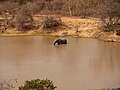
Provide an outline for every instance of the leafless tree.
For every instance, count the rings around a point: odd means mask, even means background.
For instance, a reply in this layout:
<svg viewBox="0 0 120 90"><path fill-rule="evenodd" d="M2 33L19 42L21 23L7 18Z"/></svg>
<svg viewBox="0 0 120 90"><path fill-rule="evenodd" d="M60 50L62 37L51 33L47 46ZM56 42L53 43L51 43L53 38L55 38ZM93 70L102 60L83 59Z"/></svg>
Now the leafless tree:
<svg viewBox="0 0 120 90"><path fill-rule="evenodd" d="M11 23L15 17L15 14L18 8L17 9L17 4L12 2L5 2L7 3L3 3L5 4L0 8L2 21L1 22L1 26L5 28L1 31L3 32L7 29L8 29Z"/></svg>
<svg viewBox="0 0 120 90"><path fill-rule="evenodd" d="M16 22L17 26L16 26L18 30L25 30L23 31L29 30L33 28L33 19L31 11L30 11L26 5L24 5L24 7L23 5L17 13L16 16Z"/></svg>
<svg viewBox="0 0 120 90"><path fill-rule="evenodd" d="M97 9L98 13L98 14L102 22L102 25L105 31L112 31L116 28L116 24L119 23L120 23L119 21L120 19L120 11L119 13L120 9L120 3L116 2L113 1L115 0L107 0L103 2L99 5L98 6L98 11Z"/></svg>

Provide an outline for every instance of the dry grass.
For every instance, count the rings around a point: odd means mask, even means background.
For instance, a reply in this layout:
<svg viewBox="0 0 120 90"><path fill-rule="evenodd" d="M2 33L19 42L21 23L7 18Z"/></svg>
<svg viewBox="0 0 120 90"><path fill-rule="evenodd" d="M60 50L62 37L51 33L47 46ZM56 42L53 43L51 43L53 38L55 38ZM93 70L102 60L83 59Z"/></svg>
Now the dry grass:
<svg viewBox="0 0 120 90"><path fill-rule="evenodd" d="M62 17L61 19L65 26L65 27L59 29L59 31L55 32L48 33L42 32L40 29L42 28L39 28L35 30L31 30L27 32L23 33L19 32L15 30L7 30L6 34L1 34L1 36L10 36L25 35L45 35L60 36L66 36L81 37L87 37L100 39L106 41L111 41L120 42L120 36L118 36L114 33L116 32L103 32L99 29L100 25L100 21L96 18L91 18L83 19L76 17ZM41 15L40 17L36 17L34 18L36 22L42 24L41 21Z"/></svg>

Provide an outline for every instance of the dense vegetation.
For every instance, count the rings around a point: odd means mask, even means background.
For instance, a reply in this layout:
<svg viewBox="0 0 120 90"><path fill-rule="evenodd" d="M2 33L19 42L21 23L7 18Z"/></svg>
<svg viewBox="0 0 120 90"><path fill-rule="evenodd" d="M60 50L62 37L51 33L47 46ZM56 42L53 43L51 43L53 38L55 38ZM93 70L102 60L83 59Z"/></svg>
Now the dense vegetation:
<svg viewBox="0 0 120 90"><path fill-rule="evenodd" d="M53 81L49 80L50 79L45 79L41 80L39 79L29 80L25 81L24 85L19 87L15 87L15 83L19 82L15 79L16 80L12 80L4 81L0 82L0 90L54 90L58 87L54 86L54 85ZM92 89L95 90L120 90L120 88L102 88L100 89ZM91 90L90 88L89 90Z"/></svg>
<svg viewBox="0 0 120 90"><path fill-rule="evenodd" d="M53 90L57 87L54 86L52 81L47 79L43 80L37 79L29 81L27 81L25 82L24 86L19 87L19 90Z"/></svg>
<svg viewBox="0 0 120 90"><path fill-rule="evenodd" d="M15 86L18 81L16 79L14 80L10 79L12 80L4 81L0 81L0 90L55 90L56 86L55 87L53 82L54 81L52 81L48 79L44 79L40 80L40 79L29 80L25 81L24 85L19 87L17 87Z"/></svg>
<svg viewBox="0 0 120 90"><path fill-rule="evenodd" d="M112 31L117 32L117 35L120 35L120 11L120 0L0 0L0 4L4 2L4 4L0 6L0 16L5 18L3 19L5 20L0 20L1 25L0 23L1 33L3 33L9 28L16 28L19 30L26 31L32 29L36 27L36 23L34 21L33 16L38 14L41 15L54 15L71 16L78 16L82 18L91 17L101 18L100 19L102 23L101 27L101 30L109 32ZM49 25L53 25L52 28L54 27L53 23L56 22L59 26L59 22L55 21L55 20L53 22L49 23ZM56 24L55 27L57 26ZM43 26L45 26L44 24Z"/></svg>

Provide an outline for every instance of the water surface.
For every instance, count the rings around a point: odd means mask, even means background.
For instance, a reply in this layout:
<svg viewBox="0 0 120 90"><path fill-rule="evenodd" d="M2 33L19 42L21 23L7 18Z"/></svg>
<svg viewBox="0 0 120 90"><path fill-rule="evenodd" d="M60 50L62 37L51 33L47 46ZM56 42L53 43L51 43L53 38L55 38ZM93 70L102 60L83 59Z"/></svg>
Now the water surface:
<svg viewBox="0 0 120 90"><path fill-rule="evenodd" d="M34 79L38 78L43 79L47 78L53 80L56 86L57 86L57 90L82 90L100 88L107 88L120 87L120 43L117 43L105 42L94 39L80 38L75 38L67 37L69 44L66 45L56 46L53 45L53 41L57 38L55 37L41 36L32 36L28 37L0 37L0 79L4 80L13 79L18 79L18 80L21 84L26 80Z"/></svg>

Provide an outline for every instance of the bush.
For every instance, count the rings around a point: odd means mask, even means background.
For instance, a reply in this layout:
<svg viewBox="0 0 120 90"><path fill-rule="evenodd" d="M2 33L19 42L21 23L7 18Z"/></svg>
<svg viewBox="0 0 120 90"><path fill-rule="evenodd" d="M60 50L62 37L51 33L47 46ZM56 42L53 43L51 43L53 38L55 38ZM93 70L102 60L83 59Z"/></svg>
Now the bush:
<svg viewBox="0 0 120 90"><path fill-rule="evenodd" d="M120 25L119 26L120 23L116 22L117 23L102 23L101 29L103 30L101 31L108 32L112 32L110 31L115 32L119 32L120 30L119 31Z"/></svg>
<svg viewBox="0 0 120 90"><path fill-rule="evenodd" d="M61 25L62 27L62 23L61 18L55 17L49 16L51 17L46 17L43 21L43 29L55 29L60 27Z"/></svg>
<svg viewBox="0 0 120 90"><path fill-rule="evenodd" d="M38 79L33 79L35 80L27 81L25 82L24 86L20 86L19 89L20 90L53 90L57 87L54 86L52 81L47 79L43 80L45 79L42 80Z"/></svg>
<svg viewBox="0 0 120 90"><path fill-rule="evenodd" d="M34 21L31 13L27 8L23 7L18 13L16 19L17 29L23 31L27 31L34 28Z"/></svg>
<svg viewBox="0 0 120 90"><path fill-rule="evenodd" d="M120 30L117 30L116 33L116 35L120 36Z"/></svg>
<svg viewBox="0 0 120 90"><path fill-rule="evenodd" d="M118 12L120 9L120 3L119 3L114 0L104 0L100 5L99 3L98 8L96 8L96 11L98 15L97 15L100 19L102 23L101 22L102 26L102 30L106 32L115 31L117 30L115 29L117 29L120 18L120 12Z"/></svg>

